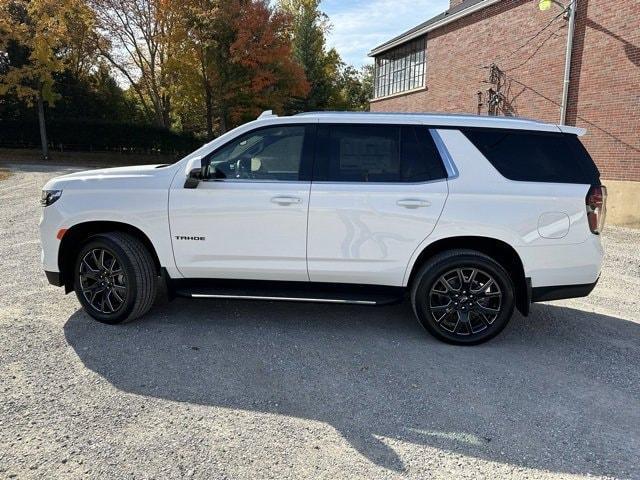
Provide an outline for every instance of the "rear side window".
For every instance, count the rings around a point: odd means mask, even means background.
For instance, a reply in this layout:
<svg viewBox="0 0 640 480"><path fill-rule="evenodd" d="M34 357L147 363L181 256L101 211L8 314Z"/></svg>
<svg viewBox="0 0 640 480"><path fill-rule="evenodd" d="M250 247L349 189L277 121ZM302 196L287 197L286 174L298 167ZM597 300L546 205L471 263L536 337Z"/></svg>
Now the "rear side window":
<svg viewBox="0 0 640 480"><path fill-rule="evenodd" d="M447 177L437 150L427 128L416 126L382 125L320 125L318 129L318 147L314 171L314 180L319 181L346 182L423 182Z"/></svg>
<svg viewBox="0 0 640 480"><path fill-rule="evenodd" d="M503 176L511 180L522 181L589 184L599 184L599 172L589 154L576 136L571 134L539 132L499 129L461 129L465 135Z"/></svg>

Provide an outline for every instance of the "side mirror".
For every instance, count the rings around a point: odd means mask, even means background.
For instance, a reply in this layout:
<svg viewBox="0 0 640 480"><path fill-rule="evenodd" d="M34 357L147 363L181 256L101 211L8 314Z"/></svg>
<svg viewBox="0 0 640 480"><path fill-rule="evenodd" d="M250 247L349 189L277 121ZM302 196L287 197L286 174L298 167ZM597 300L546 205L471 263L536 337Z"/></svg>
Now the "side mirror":
<svg viewBox="0 0 640 480"><path fill-rule="evenodd" d="M184 188L191 188L189 189L197 188L198 184L205 178L205 168L202 157L194 157L188 161L185 171L186 177Z"/></svg>

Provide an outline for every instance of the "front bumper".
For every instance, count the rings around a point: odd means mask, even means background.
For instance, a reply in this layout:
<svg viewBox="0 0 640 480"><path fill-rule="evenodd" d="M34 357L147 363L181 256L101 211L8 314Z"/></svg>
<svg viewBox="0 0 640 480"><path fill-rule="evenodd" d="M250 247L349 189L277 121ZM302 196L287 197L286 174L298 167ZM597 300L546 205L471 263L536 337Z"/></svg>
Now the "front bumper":
<svg viewBox="0 0 640 480"><path fill-rule="evenodd" d="M59 287L64 285L63 277L61 273L60 272L46 271L45 270L45 274L49 283L52 285L57 286Z"/></svg>

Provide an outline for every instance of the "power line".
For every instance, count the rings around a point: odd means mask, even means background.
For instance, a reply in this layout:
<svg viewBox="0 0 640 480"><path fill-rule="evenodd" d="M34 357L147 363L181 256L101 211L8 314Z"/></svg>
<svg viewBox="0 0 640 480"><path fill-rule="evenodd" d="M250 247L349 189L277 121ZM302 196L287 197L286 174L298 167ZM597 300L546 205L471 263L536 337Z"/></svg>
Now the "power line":
<svg viewBox="0 0 640 480"><path fill-rule="evenodd" d="M576 0L572 0L562 11L555 16L537 32L517 48L505 56L499 56L495 58L491 63L495 64L500 61L505 61L512 57L516 53L520 51L530 43L538 37L546 30L560 17L566 13L569 8L573 8ZM519 39L515 41L506 46L512 45L519 42ZM489 65L478 65L485 68L489 68Z"/></svg>

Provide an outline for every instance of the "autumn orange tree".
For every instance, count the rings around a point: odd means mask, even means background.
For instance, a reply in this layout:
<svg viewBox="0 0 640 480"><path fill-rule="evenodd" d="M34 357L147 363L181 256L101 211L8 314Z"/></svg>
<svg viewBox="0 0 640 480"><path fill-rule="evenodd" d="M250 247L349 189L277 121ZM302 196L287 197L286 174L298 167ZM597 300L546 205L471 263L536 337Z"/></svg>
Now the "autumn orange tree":
<svg viewBox="0 0 640 480"><path fill-rule="evenodd" d="M233 125L252 117L264 109L271 108L277 111L282 111L287 101L292 97L306 96L310 90L303 68L293 60L291 42L287 33L290 20L290 16L282 10L272 9L266 0L233 0L229 5L235 31L235 37L229 48L228 74L221 93L222 99L229 107L227 113Z"/></svg>
<svg viewBox="0 0 640 480"><path fill-rule="evenodd" d="M183 125L189 121L189 114L204 115L205 119L207 136L212 137L214 132L223 133L232 127L251 118L264 109L283 110L287 99L293 95L305 96L309 88L302 70L292 57L290 39L287 33L290 17L282 11L273 9L266 0L187 0L178 6L174 4L180 17L173 41L179 52L171 61L177 80L173 87L177 92L176 115Z"/></svg>

